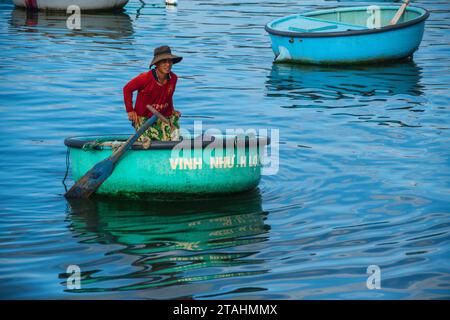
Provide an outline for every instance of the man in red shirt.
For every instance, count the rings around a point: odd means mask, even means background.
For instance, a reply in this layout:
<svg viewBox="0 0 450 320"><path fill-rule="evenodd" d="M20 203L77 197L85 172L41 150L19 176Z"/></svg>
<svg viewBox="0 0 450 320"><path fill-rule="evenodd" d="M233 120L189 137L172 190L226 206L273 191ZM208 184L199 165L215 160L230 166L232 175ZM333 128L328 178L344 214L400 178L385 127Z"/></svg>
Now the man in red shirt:
<svg viewBox="0 0 450 320"><path fill-rule="evenodd" d="M123 89L124 99L126 110L128 114L128 118L132 123L136 130L149 118L154 114L145 106L151 105L168 119L171 124L167 125L159 119L142 135L153 140L160 140L165 141L178 140L178 133L179 129L178 120L180 116L179 112L174 110L173 101L173 96L175 89L177 80L177 76L171 71L173 64L180 62L182 58L172 54L169 46L162 46L154 49L154 56L149 68L156 67L149 71L142 73L127 83ZM136 103L133 109L133 91L137 91Z"/></svg>

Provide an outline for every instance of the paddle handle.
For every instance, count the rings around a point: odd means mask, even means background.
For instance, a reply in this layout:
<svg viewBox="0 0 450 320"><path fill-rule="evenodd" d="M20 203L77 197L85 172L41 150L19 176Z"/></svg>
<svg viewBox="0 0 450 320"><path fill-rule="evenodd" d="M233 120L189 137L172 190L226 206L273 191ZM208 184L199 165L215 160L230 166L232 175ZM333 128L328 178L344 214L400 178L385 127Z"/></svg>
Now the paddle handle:
<svg viewBox="0 0 450 320"><path fill-rule="evenodd" d="M141 135L159 118L162 121L170 125L171 125L170 121L154 108L150 105L147 105L147 107L153 114L153 116L146 121L140 128L136 133L136 134L129 138L118 150L113 153L110 157L113 163L116 163L120 158L126 150L128 150Z"/></svg>
<svg viewBox="0 0 450 320"><path fill-rule="evenodd" d="M157 120L157 117L158 116L154 115L145 122L143 124L136 133L132 136L119 148L110 156L111 162L116 163L123 154L124 152L128 150L147 129Z"/></svg>
<svg viewBox="0 0 450 320"><path fill-rule="evenodd" d="M170 124L170 121L158 111L153 107L150 105L145 106L154 114L152 115L156 115L159 119L167 124Z"/></svg>
<svg viewBox="0 0 450 320"><path fill-rule="evenodd" d="M401 6L397 12L396 13L392 20L390 21L390 25L394 25L397 24L398 20L400 19L404 12L407 6L409 5L410 1L408 0L404 0L403 4Z"/></svg>

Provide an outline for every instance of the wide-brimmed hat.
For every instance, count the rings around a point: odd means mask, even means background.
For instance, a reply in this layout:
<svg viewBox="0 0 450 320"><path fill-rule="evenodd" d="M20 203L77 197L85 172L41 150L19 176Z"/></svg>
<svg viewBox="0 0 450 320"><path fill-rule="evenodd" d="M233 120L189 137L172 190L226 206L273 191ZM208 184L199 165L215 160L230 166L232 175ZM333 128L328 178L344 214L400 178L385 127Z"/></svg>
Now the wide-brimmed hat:
<svg viewBox="0 0 450 320"><path fill-rule="evenodd" d="M154 65L158 63L160 61L167 59L171 59L174 65L175 64L179 62L184 58L177 56L173 55L169 46L159 46L161 47L157 47L154 51L154 55L153 59L150 64L150 68Z"/></svg>

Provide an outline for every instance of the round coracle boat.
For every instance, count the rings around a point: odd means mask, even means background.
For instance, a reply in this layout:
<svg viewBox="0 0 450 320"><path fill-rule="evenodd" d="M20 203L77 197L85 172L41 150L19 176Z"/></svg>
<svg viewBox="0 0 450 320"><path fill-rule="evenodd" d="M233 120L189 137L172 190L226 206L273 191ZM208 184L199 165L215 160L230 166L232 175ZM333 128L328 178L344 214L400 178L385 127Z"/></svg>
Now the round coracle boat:
<svg viewBox="0 0 450 320"><path fill-rule="evenodd" d="M271 39L273 51L277 62L291 62L307 64L360 64L409 58L419 47L424 33L425 21L429 16L428 10L418 7L409 6L396 24L392 24L392 20L401 6L389 5L371 6L363 7L347 7L314 11L282 17L268 23L265 28Z"/></svg>
<svg viewBox="0 0 450 320"><path fill-rule="evenodd" d="M180 194L213 194L234 193L246 191L253 189L258 185L261 177L263 154L270 141L267 137L231 135L216 135L208 137L202 136L195 138L183 138L179 141L152 141L150 146L140 142L135 143L125 154L115 168L113 172L97 191L98 194L118 195L123 194L159 193ZM96 164L110 156L116 148L120 147L127 139L125 134L115 136L90 136L70 137L65 140L65 145L69 148L73 179L78 180Z"/></svg>
<svg viewBox="0 0 450 320"><path fill-rule="evenodd" d="M62 10L66 11L70 6L76 6L80 8L80 10L110 10L121 9L127 4L128 0L94 0L96 1L88 0L13 0L13 2L16 6L28 9L29 10Z"/></svg>

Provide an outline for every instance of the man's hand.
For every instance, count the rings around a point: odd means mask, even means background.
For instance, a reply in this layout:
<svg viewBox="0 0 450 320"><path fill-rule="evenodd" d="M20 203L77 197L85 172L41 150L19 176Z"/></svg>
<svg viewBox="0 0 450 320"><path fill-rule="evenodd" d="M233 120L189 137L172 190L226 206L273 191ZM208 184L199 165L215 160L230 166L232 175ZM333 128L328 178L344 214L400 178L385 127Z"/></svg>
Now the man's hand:
<svg viewBox="0 0 450 320"><path fill-rule="evenodd" d="M137 123L138 121L138 117L135 111L131 111L133 112L128 112L128 119L133 122Z"/></svg>

